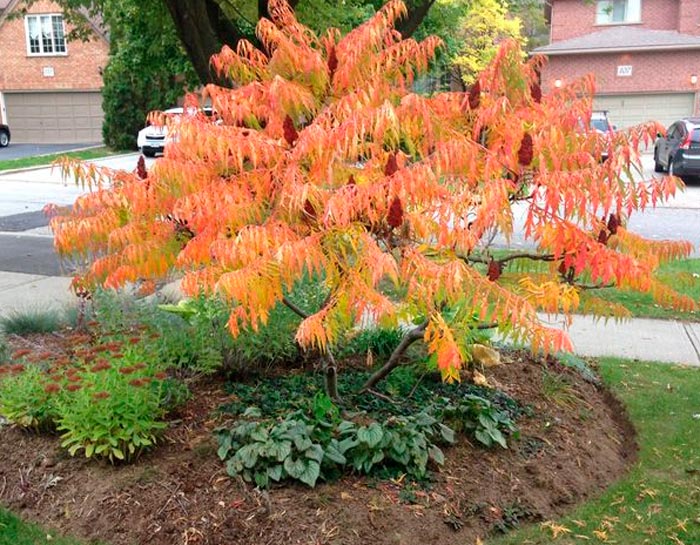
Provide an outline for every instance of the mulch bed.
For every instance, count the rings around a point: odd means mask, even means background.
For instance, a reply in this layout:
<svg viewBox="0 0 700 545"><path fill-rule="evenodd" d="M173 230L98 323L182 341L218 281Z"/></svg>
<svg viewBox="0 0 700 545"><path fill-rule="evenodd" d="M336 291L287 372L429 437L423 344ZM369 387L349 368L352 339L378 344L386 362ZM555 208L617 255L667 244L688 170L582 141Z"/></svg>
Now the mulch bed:
<svg viewBox="0 0 700 545"><path fill-rule="evenodd" d="M24 518L64 534L115 545L266 544L442 544L467 543L524 522L550 519L592 496L620 477L637 454L634 432L622 405L606 390L583 380L577 373L551 360L534 359L521 351L504 356L506 364L488 371L490 382L533 410L533 415L518 420L521 436L508 450L482 448L463 440L445 451L447 461L425 487L403 479L387 480L349 477L311 489L297 484L261 491L227 476L222 463L218 460L212 430L224 422L215 409L231 399L224 393L222 381L210 380L193 384L194 397L173 419L160 445L131 465L116 466L69 455L58 446L58 436L35 435L8 426L0 429L0 503ZM542 376L545 368L570 383L566 396L542 390ZM60 341L35 338L25 342L57 349Z"/></svg>

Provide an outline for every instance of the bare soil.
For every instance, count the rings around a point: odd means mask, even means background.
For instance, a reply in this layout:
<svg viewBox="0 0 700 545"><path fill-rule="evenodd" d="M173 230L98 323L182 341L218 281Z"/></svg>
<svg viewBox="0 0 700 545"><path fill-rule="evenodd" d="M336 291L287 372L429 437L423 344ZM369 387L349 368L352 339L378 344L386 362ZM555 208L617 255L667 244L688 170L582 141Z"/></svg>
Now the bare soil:
<svg viewBox="0 0 700 545"><path fill-rule="evenodd" d="M231 479L218 459L212 430L224 422L216 409L230 399L223 391L223 383L213 380L192 384L195 396L172 420L160 446L131 465L115 466L78 457L72 458L59 447L58 436L35 435L10 427L0 428L0 503L25 518L64 534L115 545L331 544L335 545L396 544L410 545L467 543L524 522L550 519L599 492L621 476L636 457L634 431L621 404L607 390L583 380L577 373L549 359L534 359L524 352L503 355L507 364L488 370L490 382L533 410L532 416L519 419L520 439L511 441L511 448L486 450L463 439L445 451L447 461L425 486L402 479L388 480L348 477L310 489L301 485L288 485L261 492L239 480ZM59 341L35 339L27 342L58 350ZM542 386L545 372L566 387Z"/></svg>

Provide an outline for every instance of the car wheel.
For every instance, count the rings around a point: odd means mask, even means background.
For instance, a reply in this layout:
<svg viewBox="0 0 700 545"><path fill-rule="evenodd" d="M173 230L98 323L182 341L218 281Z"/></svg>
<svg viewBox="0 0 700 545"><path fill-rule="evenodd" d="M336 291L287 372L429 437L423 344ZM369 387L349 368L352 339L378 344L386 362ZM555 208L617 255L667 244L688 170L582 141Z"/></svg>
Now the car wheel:
<svg viewBox="0 0 700 545"><path fill-rule="evenodd" d="M8 146L10 141L10 137L7 131L3 130L0 130L0 147L6 147Z"/></svg>
<svg viewBox="0 0 700 545"><path fill-rule="evenodd" d="M144 156L151 158L155 157L156 153L154 150L147 149L143 149L142 152Z"/></svg>
<svg viewBox="0 0 700 545"><path fill-rule="evenodd" d="M654 172L664 172L664 168L662 164L658 162L658 151L655 150L654 157Z"/></svg>

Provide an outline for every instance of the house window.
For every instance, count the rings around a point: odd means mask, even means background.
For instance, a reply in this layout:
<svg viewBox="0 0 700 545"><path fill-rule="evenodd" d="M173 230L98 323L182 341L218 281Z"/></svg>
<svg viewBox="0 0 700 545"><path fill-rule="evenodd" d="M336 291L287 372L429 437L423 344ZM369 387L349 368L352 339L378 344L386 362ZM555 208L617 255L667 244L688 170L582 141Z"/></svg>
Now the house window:
<svg viewBox="0 0 700 545"><path fill-rule="evenodd" d="M637 23L641 22L641 0L597 0L596 24L614 24Z"/></svg>
<svg viewBox="0 0 700 545"><path fill-rule="evenodd" d="M25 18L27 41L27 49L29 55L63 55L67 53L63 19L62 15L30 15Z"/></svg>

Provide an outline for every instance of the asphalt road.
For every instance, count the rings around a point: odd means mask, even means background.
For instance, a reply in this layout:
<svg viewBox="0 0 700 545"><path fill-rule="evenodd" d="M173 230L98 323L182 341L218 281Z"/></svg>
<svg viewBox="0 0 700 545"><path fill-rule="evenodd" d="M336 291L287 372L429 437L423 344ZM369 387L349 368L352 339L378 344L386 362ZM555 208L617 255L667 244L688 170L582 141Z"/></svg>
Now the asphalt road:
<svg viewBox="0 0 700 545"><path fill-rule="evenodd" d="M0 233L0 271L53 276L70 276L71 272L68 268L62 267L53 246L53 238L49 236L34 235L17 233L17 234Z"/></svg>
<svg viewBox="0 0 700 545"><path fill-rule="evenodd" d="M11 142L9 146L4 148L0 148L0 161L52 154L102 145L99 143L61 144L15 144Z"/></svg>

